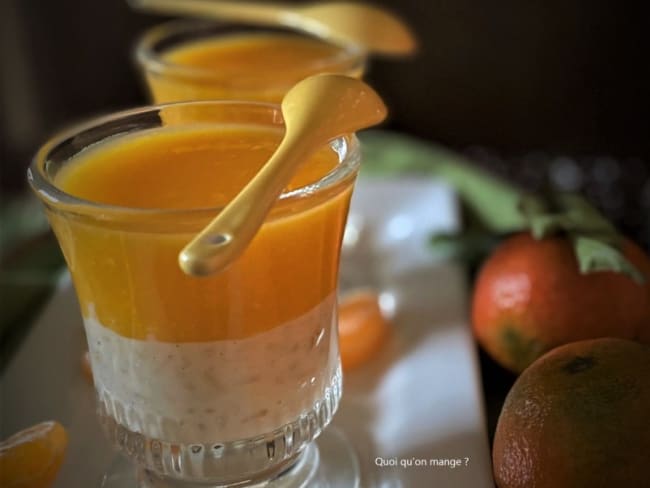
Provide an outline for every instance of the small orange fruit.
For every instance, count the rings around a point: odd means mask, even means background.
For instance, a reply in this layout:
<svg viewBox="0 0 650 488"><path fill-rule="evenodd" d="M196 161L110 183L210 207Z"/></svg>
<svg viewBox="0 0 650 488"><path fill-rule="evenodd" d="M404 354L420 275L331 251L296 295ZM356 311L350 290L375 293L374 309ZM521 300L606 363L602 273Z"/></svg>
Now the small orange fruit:
<svg viewBox="0 0 650 488"><path fill-rule="evenodd" d="M521 372L538 357L554 347L574 341L603 337L616 337L650 343L650 259L640 248L630 241L624 241L623 253L646 277L645 285L640 285L627 276L616 272L597 272L584 275L579 272L578 264L570 239L560 235L537 240L526 232L511 237L501 244L483 265L474 288L472 318L475 336L487 352L500 364L515 372Z"/></svg>
<svg viewBox="0 0 650 488"><path fill-rule="evenodd" d="M650 430L648 415L650 408L650 347L640 343L619 339L604 338L574 342L554 349L536 361L520 375L507 396L497 424L492 453L495 480L499 488L582 488L604 487L649 488L648 456L650 452Z"/></svg>
<svg viewBox="0 0 650 488"><path fill-rule="evenodd" d="M379 305L378 297L375 293L367 291L356 291L342 298L339 304L339 344L342 363L344 370L351 370L366 362L380 350L390 333L390 326L383 314Z"/></svg>
<svg viewBox="0 0 650 488"><path fill-rule="evenodd" d="M67 435L64 428L57 421L47 421L21 431L0 443L0 487L5 488L47 488L52 485L62 463L67 445Z"/></svg>
<svg viewBox="0 0 650 488"><path fill-rule="evenodd" d="M81 367L84 378L92 385L94 381L92 370L89 353L88 351L85 351L81 359Z"/></svg>

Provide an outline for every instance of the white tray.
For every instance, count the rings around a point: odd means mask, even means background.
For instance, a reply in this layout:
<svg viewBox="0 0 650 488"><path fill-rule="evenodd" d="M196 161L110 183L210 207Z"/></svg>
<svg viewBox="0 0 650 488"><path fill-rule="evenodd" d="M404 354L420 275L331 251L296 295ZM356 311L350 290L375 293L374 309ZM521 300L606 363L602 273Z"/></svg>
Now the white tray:
<svg viewBox="0 0 650 488"><path fill-rule="evenodd" d="M356 188L350 219L354 231L348 233L342 260L342 287L371 286L384 292L383 305L394 308L394 335L390 342L372 362L344 377L344 399L332 425L344 432L358 452L364 487L480 488L493 486L475 347L467 323L467 290L462 271L455 265L436 260L427 249L427 240L432 231L453 231L459 226L456 200L450 188L434 181L409 179L389 180L361 179ZM81 373L80 360L85 345L78 305L66 274L20 348L6 368L0 381L0 434L2 438L29 425L48 419L58 419L68 430L70 442L66 460L54 487L58 488L95 487L114 458L94 416L94 393ZM382 463L396 466L377 466Z"/></svg>

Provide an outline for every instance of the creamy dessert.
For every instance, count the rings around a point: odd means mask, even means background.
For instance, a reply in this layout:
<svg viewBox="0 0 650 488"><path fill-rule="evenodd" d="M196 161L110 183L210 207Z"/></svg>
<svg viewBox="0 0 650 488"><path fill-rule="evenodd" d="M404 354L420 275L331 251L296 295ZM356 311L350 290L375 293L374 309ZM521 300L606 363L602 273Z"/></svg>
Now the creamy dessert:
<svg viewBox="0 0 650 488"><path fill-rule="evenodd" d="M104 408L120 425L151 438L186 444L236 441L267 433L298 420L302 414L318 408L319 402L332 395L331 388L340 389L336 337L335 297L331 294L320 304L302 316L265 332L244 339L181 343L127 338L102 325L90 312L85 319L85 323L96 388Z"/></svg>
<svg viewBox="0 0 650 488"><path fill-rule="evenodd" d="M303 421L311 424L295 441L307 442L330 420L341 393L336 321L336 279L340 243L354 175L327 189L280 201L243 255L222 273L200 278L184 275L177 263L178 252L209 219L236 194L270 156L281 139L282 130L254 125L188 124L161 113L170 126L135 134L120 135L82 151L57 174L56 183L63 191L97 205L96 214L71 216L52 211L48 213L69 265L81 305L100 410L119 427L118 442L127 444L138 436L168 445L227 444L267 435L286 428L288 433ZM340 154L329 145L305 163L290 185L289 191L313 183L336 168Z"/></svg>

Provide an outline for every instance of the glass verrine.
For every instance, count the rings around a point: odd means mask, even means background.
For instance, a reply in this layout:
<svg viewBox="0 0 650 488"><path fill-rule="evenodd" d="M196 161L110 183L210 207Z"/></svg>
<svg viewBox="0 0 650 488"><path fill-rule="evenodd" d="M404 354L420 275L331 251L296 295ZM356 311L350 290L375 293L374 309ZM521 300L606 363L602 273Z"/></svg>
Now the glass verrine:
<svg viewBox="0 0 650 488"><path fill-rule="evenodd" d="M130 192L160 192L161 177L151 167L143 175L150 184L128 190L131 176L120 179L120 172L129 170L129 148L158 147L171 137L189 137L189 146L180 139L173 139L157 171L177 171L178 186L191 161L177 159L193 150L193 133L214 136L236 129L240 134L221 175L240 175L241 171L225 171L231 164L240 168L260 144L249 144L244 136L266 130L279 142L284 127L279 106L244 102L189 102L137 109L99 118L57 135L39 150L28 172L30 184L45 205L46 213L66 258L80 303L85 326L98 401L98 411L110 439L140 470L139 486L240 486L293 476L306 476L317 458L308 447L330 421L342 395L336 321L336 289L340 247L349 201L359 164L358 143L353 135L340 138L320 150L336 164L322 176L283 193L245 253L220 274L199 278L184 275L176 260L181 249L221 208L163 208L113 205L90 200L90 185L84 198L66 191L60 182L70 182L71 169L103 157L102 176L96 181L128 198ZM111 164L119 170L111 177ZM221 176L223 189L229 176ZM213 174L215 186L221 174ZM114 177L119 184L106 182Z"/></svg>
<svg viewBox="0 0 650 488"><path fill-rule="evenodd" d="M178 101L221 99L265 101L279 103L286 92L299 81L311 75L322 73L333 73L356 77L362 77L366 63L366 53L356 45L336 45L288 30L265 28L244 27L196 20L181 20L167 23L153 28L142 36L136 46L135 55L137 63L146 81L153 103L164 103Z"/></svg>

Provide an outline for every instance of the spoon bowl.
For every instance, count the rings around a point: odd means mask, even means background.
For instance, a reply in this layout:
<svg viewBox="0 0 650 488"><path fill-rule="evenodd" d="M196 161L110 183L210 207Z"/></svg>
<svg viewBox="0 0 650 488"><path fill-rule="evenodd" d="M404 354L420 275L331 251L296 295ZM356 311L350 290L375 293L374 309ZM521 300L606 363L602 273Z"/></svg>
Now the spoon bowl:
<svg viewBox="0 0 650 488"><path fill-rule="evenodd" d="M287 93L282 103L282 111L286 128L283 140L269 160L241 191L179 254L179 265L186 274L197 276L209 275L224 269L244 251L263 223L268 213L284 188L288 185L299 166L321 147L337 137L378 124L387 116L387 110L383 102L373 89L360 80L340 75L324 74L310 77L298 83Z"/></svg>
<svg viewBox="0 0 650 488"><path fill-rule="evenodd" d="M284 97L281 106L287 133L286 137L301 137L300 143L315 149L336 138L379 123L384 120L387 114L387 109L379 95L365 83L355 78L339 75L322 74L310 77L296 84Z"/></svg>
<svg viewBox="0 0 650 488"><path fill-rule="evenodd" d="M413 34L405 23L386 10L373 6L355 3L335 2L337 3L321 3L310 5L297 9L302 16L303 29L312 34L332 41L336 43L345 43L350 42L361 46L368 51L378 54L389 56L396 56L412 54L417 49L417 43ZM327 26L328 31L324 32L320 26Z"/></svg>

